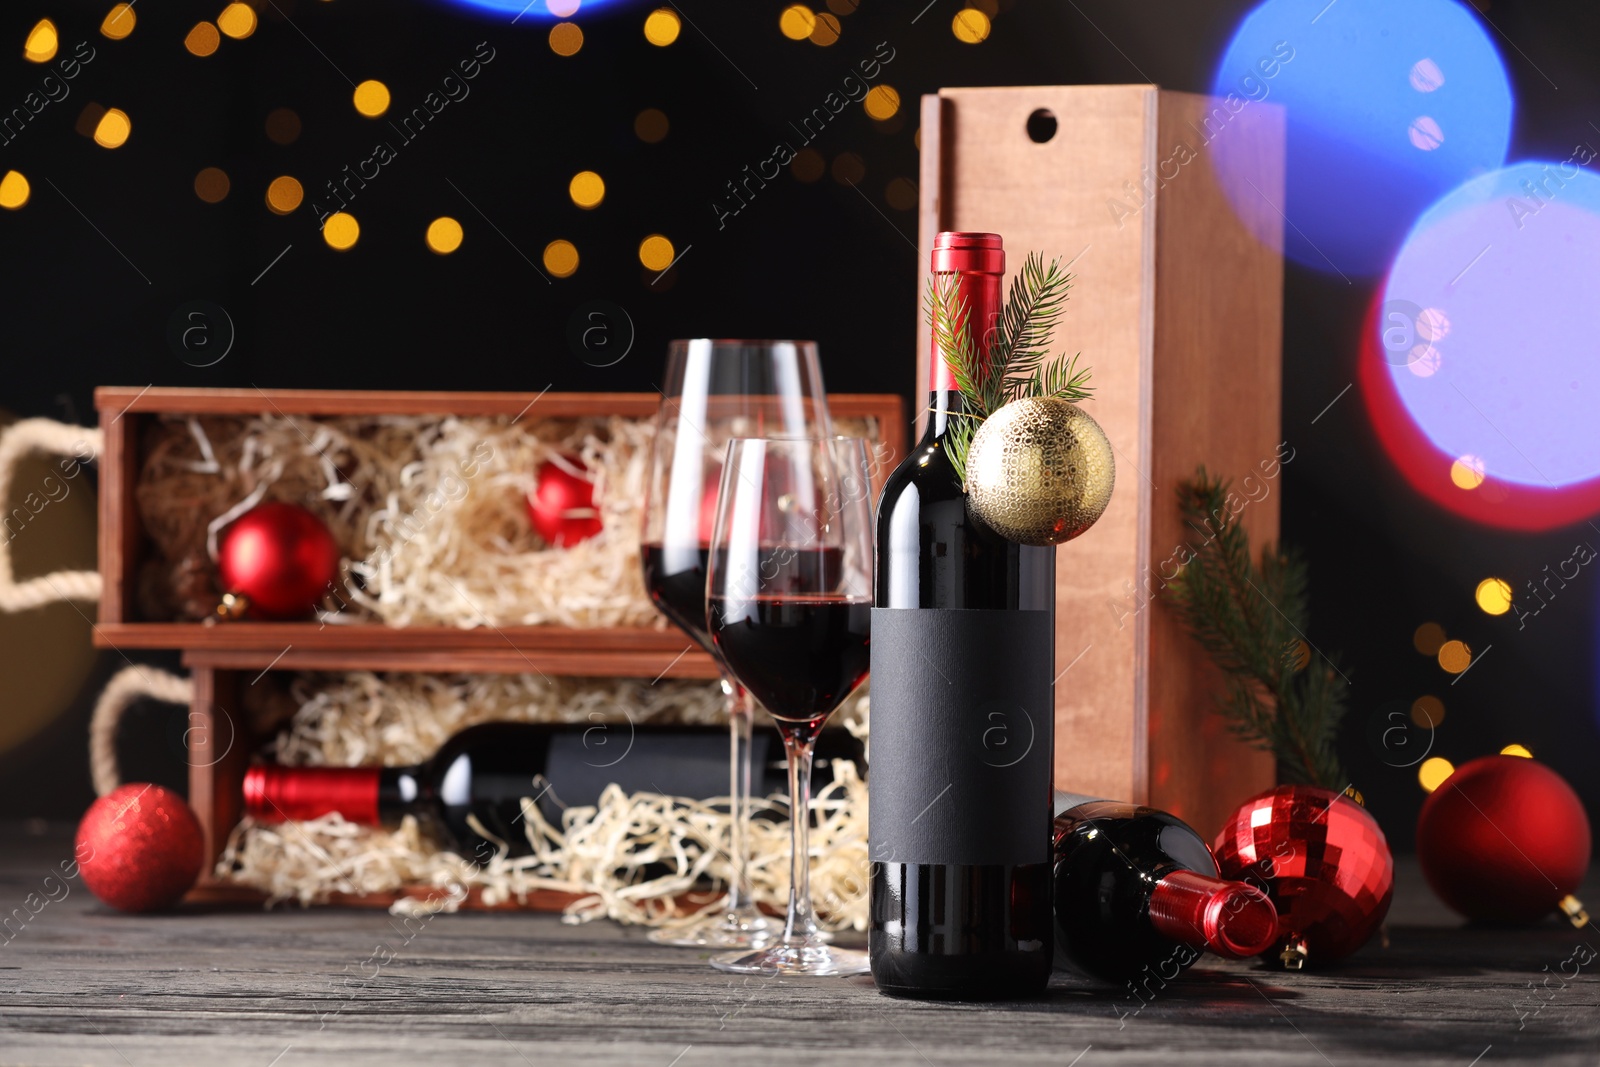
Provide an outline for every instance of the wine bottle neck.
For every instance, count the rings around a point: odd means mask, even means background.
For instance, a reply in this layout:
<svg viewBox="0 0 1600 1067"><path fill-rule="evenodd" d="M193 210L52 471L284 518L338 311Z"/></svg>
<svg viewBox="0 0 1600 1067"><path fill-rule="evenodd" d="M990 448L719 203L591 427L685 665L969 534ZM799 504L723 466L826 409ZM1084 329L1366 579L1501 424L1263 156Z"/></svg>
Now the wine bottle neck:
<svg viewBox="0 0 1600 1067"><path fill-rule="evenodd" d="M1209 950L1226 958L1247 958L1265 951L1277 937L1278 915L1272 903L1261 891L1245 883L1229 881L1190 870L1174 870L1153 885L1148 907L1151 926L1172 940L1199 950Z"/></svg>
<svg viewBox="0 0 1600 1067"><path fill-rule="evenodd" d="M968 334L980 360L987 360L1001 310L1001 272L1003 268L1003 255L971 258L974 265L993 269L968 269L939 271L940 259L935 257L935 270L943 283L953 274L955 281L955 311L965 313ZM958 392L954 368L948 359L954 354L941 351L937 335L932 340L929 389L935 394Z"/></svg>
<svg viewBox="0 0 1600 1067"><path fill-rule="evenodd" d="M247 769L243 785L244 813L261 822L305 821L336 812L350 822L378 826L386 813L381 811L380 796L384 777L396 773L393 769L366 768L292 767L257 765Z"/></svg>

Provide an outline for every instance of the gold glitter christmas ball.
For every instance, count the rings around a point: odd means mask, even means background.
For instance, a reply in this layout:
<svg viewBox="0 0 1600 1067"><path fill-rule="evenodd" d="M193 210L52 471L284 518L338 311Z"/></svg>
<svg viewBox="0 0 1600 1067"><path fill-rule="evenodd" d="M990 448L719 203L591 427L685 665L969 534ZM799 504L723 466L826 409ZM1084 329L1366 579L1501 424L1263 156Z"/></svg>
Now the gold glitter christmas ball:
<svg viewBox="0 0 1600 1067"><path fill-rule="evenodd" d="M1043 546L1059 544L1081 535L1105 512L1114 487L1114 464L1111 444L1100 427L1087 413L1068 401L1050 398L1025 398L1006 405L984 420L971 441L966 464L967 491L972 512L1002 535L1018 543Z"/></svg>

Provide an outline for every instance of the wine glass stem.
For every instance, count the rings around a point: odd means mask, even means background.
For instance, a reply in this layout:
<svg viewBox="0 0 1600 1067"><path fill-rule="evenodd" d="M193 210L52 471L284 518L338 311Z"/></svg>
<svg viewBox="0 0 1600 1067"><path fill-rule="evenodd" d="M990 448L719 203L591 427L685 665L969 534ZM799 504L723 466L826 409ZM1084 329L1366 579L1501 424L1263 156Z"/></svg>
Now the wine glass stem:
<svg viewBox="0 0 1600 1067"><path fill-rule="evenodd" d="M786 750L789 780L792 846L791 863L791 884L784 938L785 945L814 939L818 931L813 915L809 884L809 808L814 745L822 727L822 721L800 722L777 720Z"/></svg>
<svg viewBox="0 0 1600 1067"><path fill-rule="evenodd" d="M751 802L753 702L748 692L740 683L724 677L723 686L727 694L730 731L731 864L732 876L727 895L727 911L736 912L750 904L753 898L749 870L749 826Z"/></svg>

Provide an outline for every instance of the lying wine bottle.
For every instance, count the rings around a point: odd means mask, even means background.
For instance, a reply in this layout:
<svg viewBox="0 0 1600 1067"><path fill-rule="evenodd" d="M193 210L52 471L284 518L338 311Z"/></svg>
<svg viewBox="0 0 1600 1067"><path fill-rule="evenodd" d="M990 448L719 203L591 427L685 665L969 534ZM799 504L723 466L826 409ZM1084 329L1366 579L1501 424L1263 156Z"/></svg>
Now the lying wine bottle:
<svg viewBox="0 0 1600 1067"><path fill-rule="evenodd" d="M1161 982L1172 979L1207 950L1228 958L1246 958L1264 952L1276 938L1278 912L1263 892L1248 884L1220 879L1213 855L1198 834L1175 816L1148 807L1058 793L1054 851L1056 951L1068 967L1114 982L1147 977Z"/></svg>
<svg viewBox="0 0 1600 1067"><path fill-rule="evenodd" d="M868 944L877 988L893 996L999 1000L1041 994L1051 973L1050 835L1053 734L1054 550L1011 543L972 515L949 454L947 433L967 409L936 341L931 361L930 415L925 435L887 481L879 504L877 577L872 625L872 784L870 795L871 912ZM935 237L932 270L953 275L969 316L970 334L987 348L998 313L1005 256L998 234L944 232Z"/></svg>
<svg viewBox="0 0 1600 1067"><path fill-rule="evenodd" d="M699 800L726 794L729 738L725 727L634 725L629 723L549 724L496 722L468 727L447 740L432 758L416 766L339 768L254 765L247 770L243 785L245 813L260 821L305 820L336 812L348 820L369 825L391 825L412 814L432 836L461 855L486 860L502 841L514 856L530 852L521 800L532 799L546 820L559 827L563 807L594 805L607 785L615 783L627 793L649 791ZM763 797L786 789L785 763L770 730L758 730L753 738L754 796ZM824 731L817 748L816 780L830 780L832 760L840 757L861 763L862 745L842 729Z"/></svg>

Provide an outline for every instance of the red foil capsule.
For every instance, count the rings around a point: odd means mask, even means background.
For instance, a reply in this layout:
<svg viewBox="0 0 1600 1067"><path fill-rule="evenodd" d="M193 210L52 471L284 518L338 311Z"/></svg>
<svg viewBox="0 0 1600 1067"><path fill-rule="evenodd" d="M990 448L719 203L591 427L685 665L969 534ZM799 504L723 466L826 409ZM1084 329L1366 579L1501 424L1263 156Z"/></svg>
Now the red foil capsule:
<svg viewBox="0 0 1600 1067"><path fill-rule="evenodd" d="M1265 891L1279 913L1278 935L1269 949L1286 966L1297 970L1307 962L1325 962L1348 955L1364 945L1383 920L1393 894L1393 860L1382 829L1364 808L1343 794L1311 786L1281 786L1253 797L1238 808L1219 834L1213 849L1222 877L1254 885Z"/></svg>
<svg viewBox="0 0 1600 1067"><path fill-rule="evenodd" d="M299 821L309 820L336 812L348 821L368 825L380 824L379 802L380 768L283 767L274 765L254 765L247 770L243 785L245 813L262 822Z"/></svg>
<svg viewBox="0 0 1600 1067"><path fill-rule="evenodd" d="M1001 310L1001 282L1005 269L1005 256L1002 239L999 234L978 232L944 231L935 235L932 253L932 270L935 275L956 274L959 300L966 310L970 335L979 352L987 351L985 340L994 326ZM930 391L947 391L956 389L954 375L941 354L935 337L930 365Z"/></svg>

